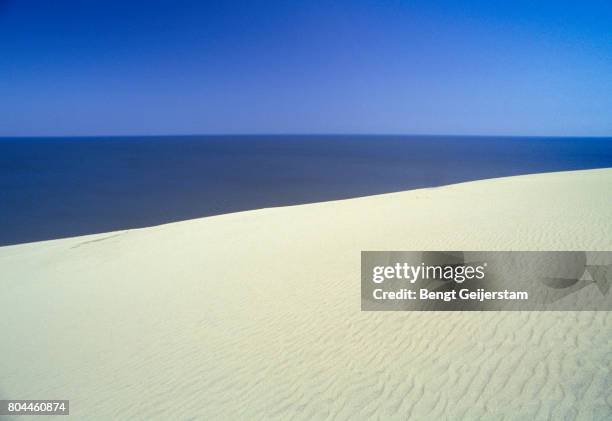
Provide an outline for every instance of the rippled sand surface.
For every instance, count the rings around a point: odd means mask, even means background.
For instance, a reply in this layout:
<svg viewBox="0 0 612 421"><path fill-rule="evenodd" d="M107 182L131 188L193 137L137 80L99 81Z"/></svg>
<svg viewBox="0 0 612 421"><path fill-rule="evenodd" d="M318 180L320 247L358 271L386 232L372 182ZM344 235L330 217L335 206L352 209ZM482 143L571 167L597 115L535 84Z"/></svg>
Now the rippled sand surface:
<svg viewBox="0 0 612 421"><path fill-rule="evenodd" d="M360 250L612 250L612 170L606 169L502 178L343 201L244 212L141 229L0 248L0 271L2 282L0 332L0 399L71 399L71 419L109 419L226 419L505 419L612 419L612 314L605 312L503 312L475 313L360 312Z"/></svg>

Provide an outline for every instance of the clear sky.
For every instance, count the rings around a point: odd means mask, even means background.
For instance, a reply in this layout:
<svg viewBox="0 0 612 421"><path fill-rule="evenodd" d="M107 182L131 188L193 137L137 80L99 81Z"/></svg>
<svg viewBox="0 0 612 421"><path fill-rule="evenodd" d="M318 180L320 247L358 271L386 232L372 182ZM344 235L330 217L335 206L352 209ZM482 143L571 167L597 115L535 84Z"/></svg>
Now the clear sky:
<svg viewBox="0 0 612 421"><path fill-rule="evenodd" d="M244 133L366 133L549 135L612 135L612 1L433 1L217 1L213 2L155 1L55 1L0 0L0 136L57 135Z"/></svg>

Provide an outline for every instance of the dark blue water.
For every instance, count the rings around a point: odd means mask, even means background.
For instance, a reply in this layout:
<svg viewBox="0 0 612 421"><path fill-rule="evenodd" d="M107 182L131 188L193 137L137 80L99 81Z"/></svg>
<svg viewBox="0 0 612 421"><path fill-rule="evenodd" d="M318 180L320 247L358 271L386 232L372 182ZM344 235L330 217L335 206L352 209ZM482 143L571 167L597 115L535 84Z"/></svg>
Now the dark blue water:
<svg viewBox="0 0 612 421"><path fill-rule="evenodd" d="M612 167L612 138L521 138L391 136L193 136L187 137L0 139L0 245L4 245L153 225L174 221L258 208L340 199L487 178L531 173L604 167Z"/></svg>

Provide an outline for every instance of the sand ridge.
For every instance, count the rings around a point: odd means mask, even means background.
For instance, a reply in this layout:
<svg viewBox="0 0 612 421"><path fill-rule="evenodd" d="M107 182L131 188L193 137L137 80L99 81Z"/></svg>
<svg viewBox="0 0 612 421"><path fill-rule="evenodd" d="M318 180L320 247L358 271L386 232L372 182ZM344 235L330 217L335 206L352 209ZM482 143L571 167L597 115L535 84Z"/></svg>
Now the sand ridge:
<svg viewBox="0 0 612 421"><path fill-rule="evenodd" d="M612 250L612 168L493 179L349 200L243 212L147 228L0 248L1 295L0 346L0 398L70 398L73 419L557 419L610 419L612 415L612 316L608 312L374 313L360 311L359 266L360 250Z"/></svg>

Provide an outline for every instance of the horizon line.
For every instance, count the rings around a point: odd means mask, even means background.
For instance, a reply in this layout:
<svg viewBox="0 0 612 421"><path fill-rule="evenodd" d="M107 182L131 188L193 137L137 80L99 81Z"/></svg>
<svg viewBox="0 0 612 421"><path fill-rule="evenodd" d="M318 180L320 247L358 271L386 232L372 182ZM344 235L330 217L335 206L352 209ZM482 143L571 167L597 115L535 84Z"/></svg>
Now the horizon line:
<svg viewBox="0 0 612 421"><path fill-rule="evenodd" d="M459 134L437 133L301 133L203 133L181 134L98 134L76 135L0 135L0 139L50 139L73 138L99 139L102 138L134 138L157 137L233 137L292 136L312 137L319 136L332 136L342 137L346 136L357 137L377 136L384 137L414 137L418 136L427 137L487 137L510 138L612 138L612 134L606 135L535 135L523 134L519 135L505 134Z"/></svg>

